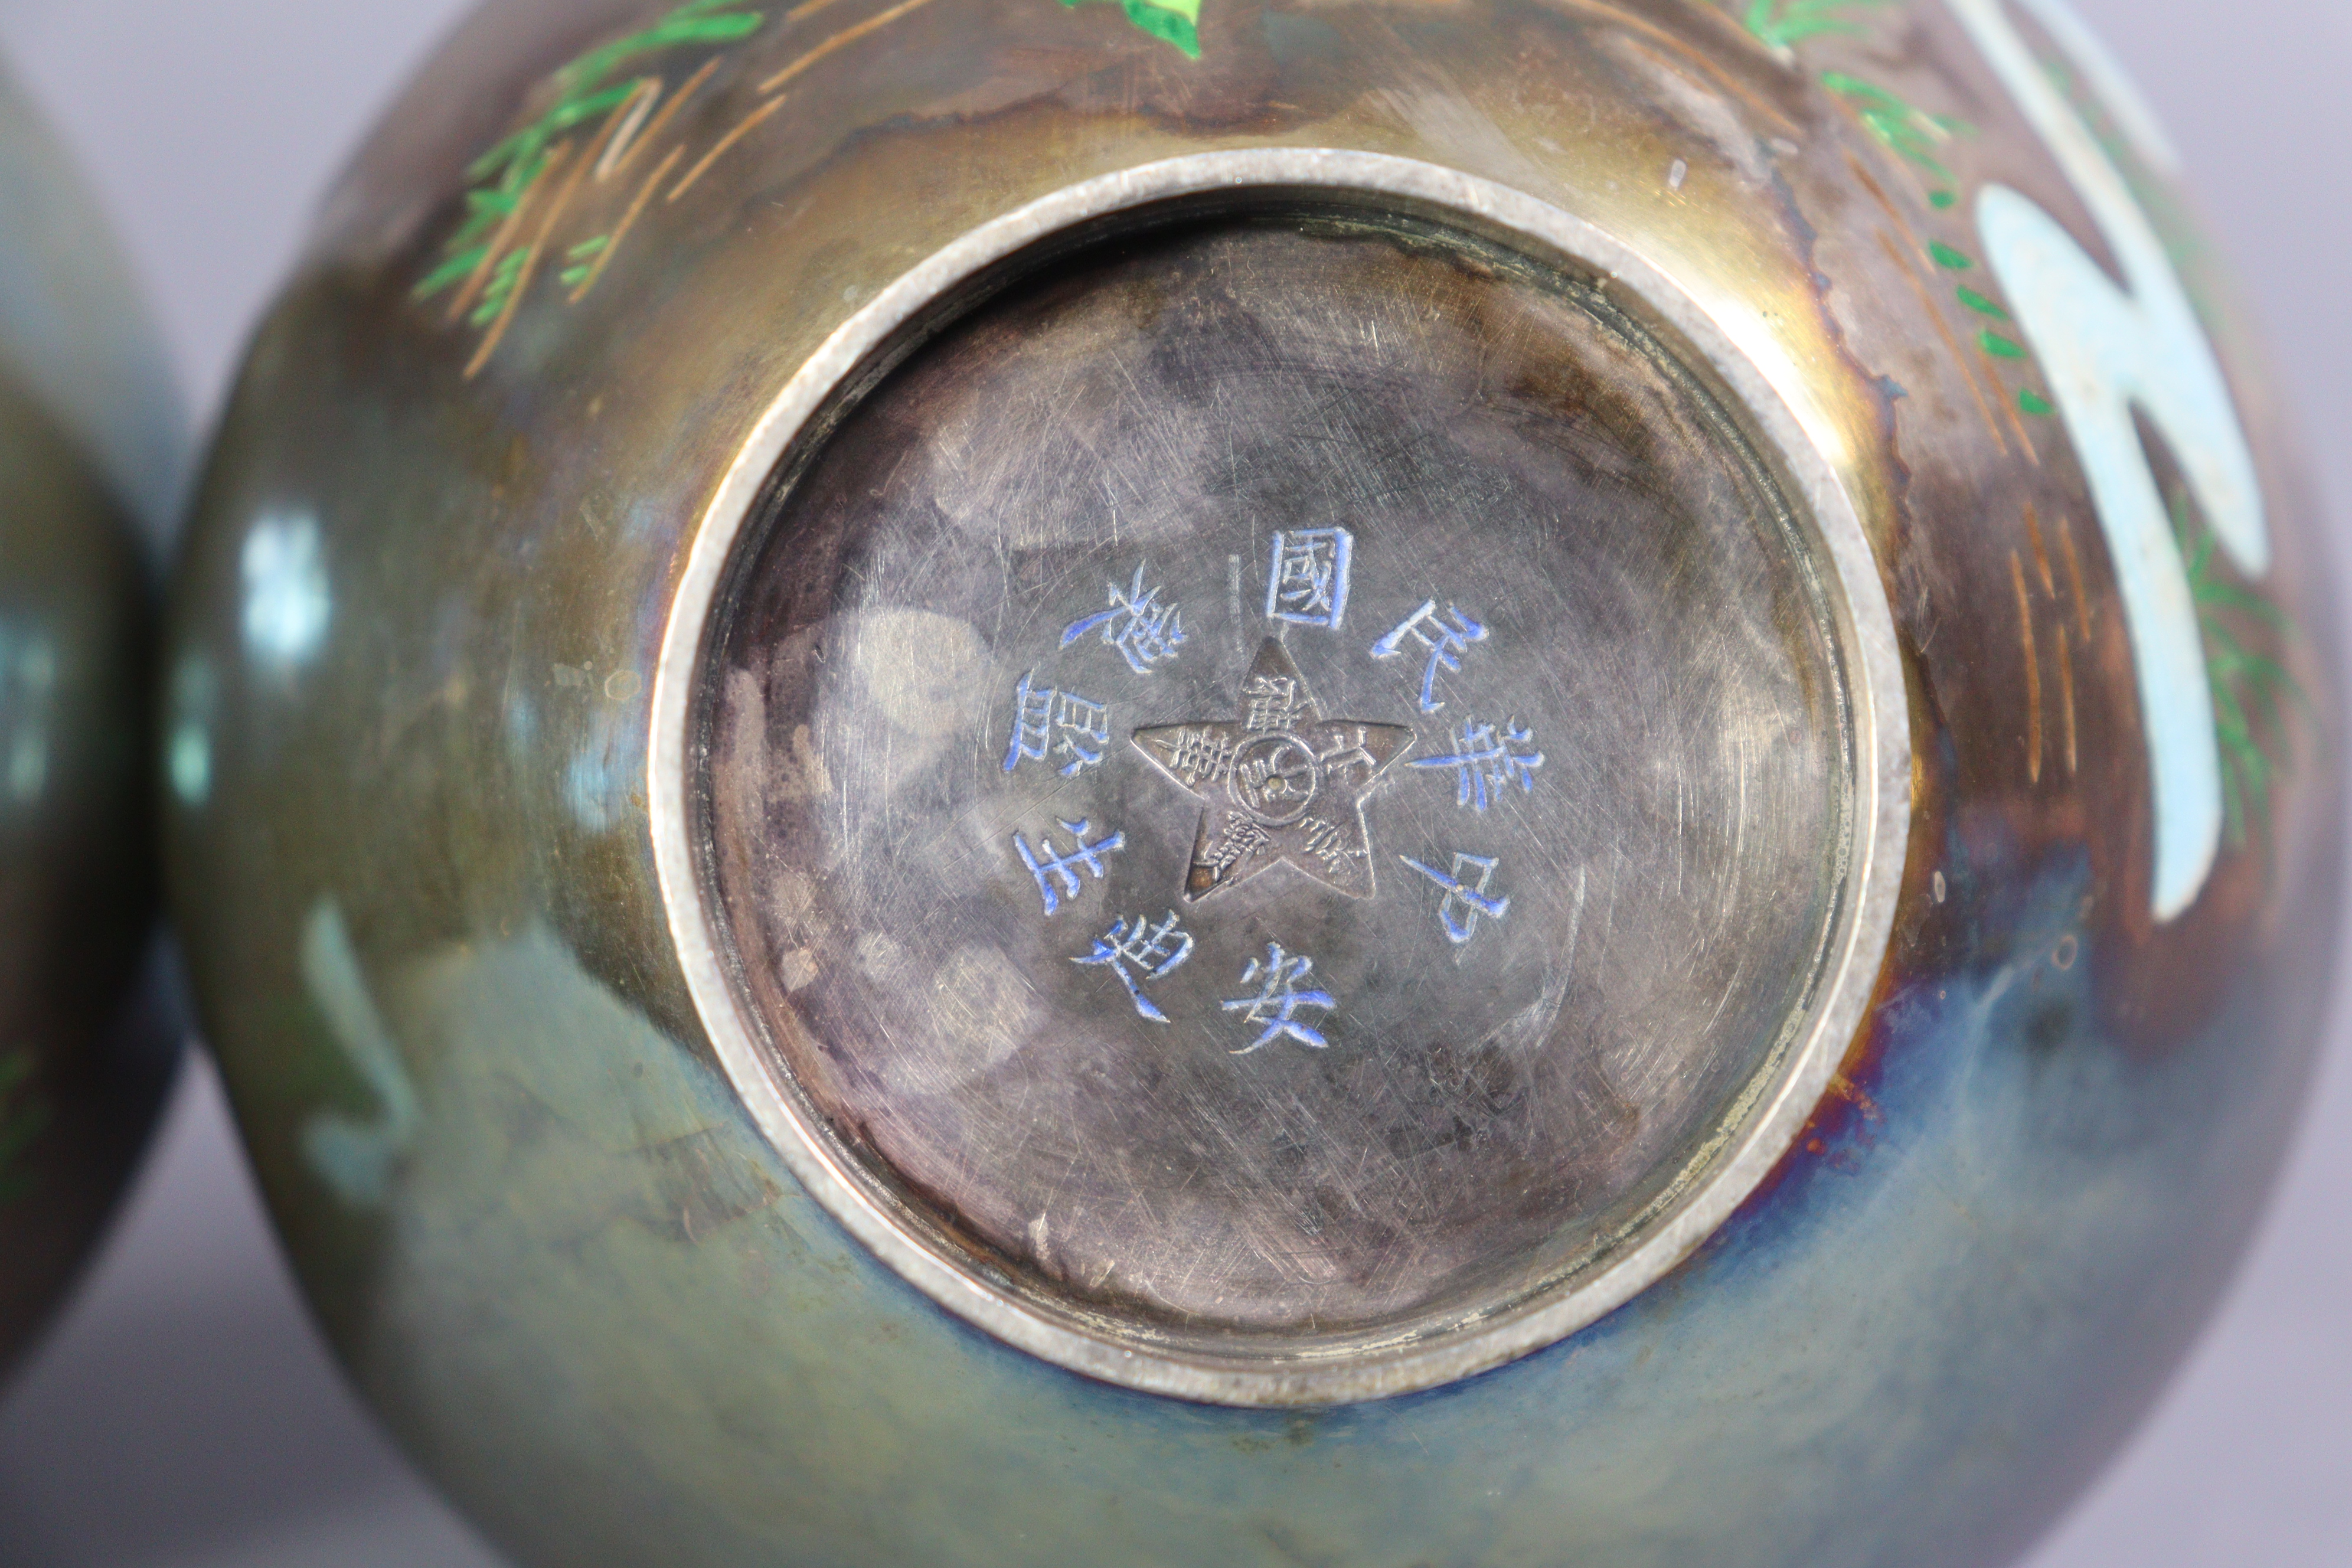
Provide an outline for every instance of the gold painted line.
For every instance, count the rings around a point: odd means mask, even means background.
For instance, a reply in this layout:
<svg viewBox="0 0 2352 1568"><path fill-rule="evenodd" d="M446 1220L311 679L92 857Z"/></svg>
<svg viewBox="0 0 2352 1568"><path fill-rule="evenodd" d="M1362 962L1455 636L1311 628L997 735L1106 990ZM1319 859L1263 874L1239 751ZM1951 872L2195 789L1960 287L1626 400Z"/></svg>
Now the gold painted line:
<svg viewBox="0 0 2352 1568"><path fill-rule="evenodd" d="M1998 399L2029 461L2038 468L2040 463L2038 450L2030 435L2013 397L2006 395L2008 389L1996 379L1996 387L2002 395Z"/></svg>
<svg viewBox="0 0 2352 1568"><path fill-rule="evenodd" d="M571 163L570 172L557 199L551 204L499 314L463 374L470 381L488 363L502 341L531 284L556 226L593 160L584 156ZM569 159L570 143L563 143L552 156L545 178Z"/></svg>
<svg viewBox="0 0 2352 1568"><path fill-rule="evenodd" d="M2053 573L2036 509L2029 500L2024 505L2023 515L2040 580L2046 595L2055 598L2056 591Z"/></svg>
<svg viewBox="0 0 2352 1568"><path fill-rule="evenodd" d="M1895 240L1883 228L1875 231L1891 261L1913 288L1927 316L1960 369L1964 380L2000 452L2005 457L2011 450L1967 354L1947 323L1937 305Z"/></svg>
<svg viewBox="0 0 2352 1568"><path fill-rule="evenodd" d="M1844 153L1849 168L1900 231L1906 245L1912 252L1923 251L1925 247L1915 228L1892 201L1883 186L1858 155L1849 146Z"/></svg>
<svg viewBox="0 0 2352 1568"><path fill-rule="evenodd" d="M1849 148L1845 153L1850 168L1901 231L1907 247L1908 272L1923 295L1931 293L1919 279L1915 258L1927 251L1927 245L1891 200L1860 158ZM2033 466L2040 467L2038 451L2012 399L2007 395L2007 388L1996 374L1988 370L1983 374L1991 389L1990 402L1999 404L2021 447ZM1979 384L1979 362L1975 356L1958 348L1952 333L1946 328L1942 334L1959 358L1973 384ZM1868 134L1853 108L1842 97L1837 100L1857 129ZM1940 310L1930 305L1940 329L1944 322ZM1978 395L1981 406L1988 402L1980 389ZM2000 431L1996 428L1996 441L2000 441Z"/></svg>
<svg viewBox="0 0 2352 1568"><path fill-rule="evenodd" d="M2038 658L2031 616L2031 607L2021 560L2014 548L2011 552L2012 577L2021 621L2021 633L2028 692L2028 720L2027 741L2030 782L2038 784L2042 771L2042 724Z"/></svg>
<svg viewBox="0 0 2352 1568"><path fill-rule="evenodd" d="M445 324L455 325L473 304L535 201L548 171L544 169L524 190L514 209L498 229L483 257L448 308Z"/></svg>
<svg viewBox="0 0 2352 1568"><path fill-rule="evenodd" d="M1974 360L1949 328L1940 306L1921 275L1917 258L1927 253L1927 246L1860 157L1850 148L1844 153L1850 170L1876 202L1903 238L1900 248L1892 245L1882 231L1880 237L1897 267L1910 283L1950 353L1958 364L2000 453L2006 457L2011 447L1990 406L2001 390L1996 384L1989 398Z"/></svg>
<svg viewBox="0 0 2352 1568"><path fill-rule="evenodd" d="M1850 168L1902 232L1911 258L1926 252L1928 247L1894 204L1860 158L1850 149L1845 153ZM1997 374L1986 371L1992 393L1990 402L1999 404L2027 458L2034 466L2040 467L2038 451L2015 405ZM1975 384L1979 364L1975 356L1958 348L1948 328L1942 333ZM1869 134L1852 107L1841 96L1837 100L1857 129ZM1918 280L1916 266L1907 269L1923 294L1929 292ZM1940 328L1944 321L1940 310L1931 306ZM1979 389L1979 397L1981 405L1988 402Z"/></svg>
<svg viewBox="0 0 2352 1568"><path fill-rule="evenodd" d="M635 100L648 86L658 92L658 84L651 79L644 79L628 98L608 113L562 195L567 203L584 174L602 165Z"/></svg>
<svg viewBox="0 0 2352 1568"><path fill-rule="evenodd" d="M684 146L680 144L672 147L663 161L644 183L604 247L595 258L587 276L569 297L569 303L579 303L595 285L647 205L659 184L674 168L684 153Z"/></svg>
<svg viewBox="0 0 2352 1568"><path fill-rule="evenodd" d="M2009 447L1990 413L1990 404L1999 404L2029 461L2039 468L2039 453L2007 388L1996 374L1984 373L1992 391L1989 401L1985 395L1976 358L1962 349L1944 321L1940 308L1930 302L1930 314L1969 377L1990 423L1995 423L1996 441L2005 455ZM1902 233L1909 248L1905 270L1924 297L1932 297L1918 278L1914 258L1927 247L1862 161L1849 147L1845 154L1850 167ZM1869 133L1853 107L1842 94L1832 96L1855 129L1865 135Z"/></svg>
<svg viewBox="0 0 2352 1568"><path fill-rule="evenodd" d="M1706 55L1696 45L1654 22L1600 0L1555 0L1566 8L1587 12L1667 47L1716 79L1723 88L1794 135L1802 128L1780 109Z"/></svg>
<svg viewBox="0 0 2352 1568"><path fill-rule="evenodd" d="M675 116L709 79L721 63L723 57L715 55L687 80L658 111L643 134L635 139L627 151L615 166L616 171L625 168L640 150L656 142Z"/></svg>
<svg viewBox="0 0 2352 1568"><path fill-rule="evenodd" d="M774 92L804 70L827 56L866 36L927 4L930 0L900 0L899 4L834 36L799 58L760 85L758 90L763 94Z"/></svg>
<svg viewBox="0 0 2352 1568"><path fill-rule="evenodd" d="M2081 565L2070 517L2062 516L2058 531L2077 615L2080 631L2087 651L2091 643L2092 612L2084 589Z"/></svg>
<svg viewBox="0 0 2352 1568"><path fill-rule="evenodd" d="M1902 229L1906 239L1916 250L1925 251L1927 246L1908 221L1894 205L1884 188L1849 143L1843 150L1850 168ZM1831 98L1853 132L1866 143L1873 146L1884 146L1844 93L1832 92ZM1912 172L1908 163L1898 163L1896 166L1908 174Z"/></svg>
<svg viewBox="0 0 2352 1568"><path fill-rule="evenodd" d="M2078 765L2078 736L2070 646L2065 627L2061 624L2056 629L2056 639L2066 767L2069 777L2075 776Z"/></svg>
<svg viewBox="0 0 2352 1568"><path fill-rule="evenodd" d="M783 94L764 101L721 138L668 194L667 202L675 202L695 184L718 159L782 107L788 100Z"/></svg>
<svg viewBox="0 0 2352 1568"><path fill-rule="evenodd" d="M640 143L634 133L659 100L664 83L658 77L640 78L629 95L614 111L608 124L611 132L604 138L604 152L594 162L593 178L600 184L615 174L628 153Z"/></svg>

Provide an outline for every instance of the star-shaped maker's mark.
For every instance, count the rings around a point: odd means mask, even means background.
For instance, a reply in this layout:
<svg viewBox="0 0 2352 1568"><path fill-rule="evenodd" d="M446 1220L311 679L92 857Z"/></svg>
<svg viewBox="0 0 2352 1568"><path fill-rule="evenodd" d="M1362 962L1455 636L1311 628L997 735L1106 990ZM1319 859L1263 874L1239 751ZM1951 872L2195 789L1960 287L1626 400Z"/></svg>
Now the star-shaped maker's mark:
<svg viewBox="0 0 2352 1568"><path fill-rule="evenodd" d="M1349 897L1368 898L1374 892L1374 875L1362 801L1373 784L1412 746L1413 731L1406 726L1323 720L1295 663L1278 641L1265 640L1243 685L1241 719L1145 728L1133 732L1132 742L1156 767L1204 803L1187 881L1186 897L1196 900L1285 861Z"/></svg>

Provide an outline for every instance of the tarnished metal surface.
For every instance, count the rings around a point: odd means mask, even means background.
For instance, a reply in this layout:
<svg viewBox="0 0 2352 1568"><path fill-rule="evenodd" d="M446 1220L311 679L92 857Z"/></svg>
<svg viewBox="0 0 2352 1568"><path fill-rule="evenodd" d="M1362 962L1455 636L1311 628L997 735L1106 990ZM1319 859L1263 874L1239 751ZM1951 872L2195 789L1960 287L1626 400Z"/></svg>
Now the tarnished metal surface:
<svg viewBox="0 0 2352 1568"><path fill-rule="evenodd" d="M370 1394L432 1472L526 1561L737 1563L1986 1563L2013 1552L2082 1482L2144 1405L2209 1305L2255 1205L2309 1065L2337 896L2336 697L2313 518L2225 279L2183 214L2165 153L2034 2L494 5L454 39L331 205L226 419L177 591L169 736L212 763L172 800L173 868L201 994L258 1169L314 1300ZM1432 546L1368 502L1364 517L1187 517L1184 547L1144 558L1153 497L1261 494L1391 472L1396 445L1302 440L1301 404L1273 384L1233 442L1280 443L1245 489L1169 397L1255 320L1252 342L1310 375L1358 324L1395 320L1376 279L1440 279L1539 325L1559 295L1450 273L1462 252L1283 227L1213 230L1087 257L1112 216L1240 191L1294 217L1303 187L1503 246L1672 326L1675 361L1704 375L1809 533L1801 549L1738 542L1724 508L1645 500L1659 541L1738 590L1627 629L1650 661L1558 628L1540 660L1481 658L1610 585L1561 574L1572 464L1433 520L1431 538L1495 528L1518 562ZM1223 1383L1209 1397L1309 1400L1297 1413L1191 1405L1118 1385L1171 1386L1170 1335L1290 1352L1327 1299L1356 1326L1501 1300L1569 1256L1721 1110L1709 1072L1737 1077L1800 979L1786 965L1821 928L1829 806L1795 782L1833 753L1823 670L1899 679L1909 801L1861 809L1850 842L1903 834L1881 942L1819 1075L1781 1079L1737 1208L1692 1205L1636 1243L1660 1269L1431 1393ZM1554 1040L1596 1046L1639 1152L1588 1183L1610 1117L1480 1110L1520 1147L1563 1158L1527 1183L1468 1139L1430 1142L1465 1194L1401 1251L1321 1186L1392 1220L1412 1200L1371 1173L1413 1163L1379 1135L1360 1186L1286 1185L1270 1138L1177 1227L1026 1201L1055 1182L1111 1182L1184 1120L1120 1122L1144 1041L1160 1047L1194 1128L1271 1126L1233 1085L1278 1080L1328 1112L1430 1080L1434 1053L1370 1037L1326 931L1348 925L1383 958L1418 915L1436 978L1394 996L1398 1016L1506 1010L1509 976L1453 988L1485 952L1562 974ZM1684 771L1719 814L1685 830L1685 897L1662 886L1670 838L1604 773L1738 740L1701 682L1570 701L1575 681L1687 668L1795 738L1746 765L1787 807L1736 805L1725 763ZM1486 692L1445 684L1482 668L1544 762L1487 809L1415 767ZM1650 969L1571 966L1555 918L1604 848L1654 869L1619 905L1660 943ZM1274 534L1347 527L1351 593L1338 628L1273 620ZM1344 359L1427 427L1470 318ZM1634 1019L1748 942L1785 955L1645 1059ZM1248 726L1252 674L1311 695L1244 778L1176 738ZM1012 959L1045 1020L1092 1014L1060 1062L1035 1058L1045 1026L963 1083L1022 1007L982 943ZM1208 309L1225 325L1171 339L1133 390L1083 376L1151 340L1154 310ZM1759 606L1787 599L1792 562L1840 556L1832 636ZM1286 1285L1257 1240L1308 1215L1338 1296ZM1306 828L1327 789L1360 809L1371 899ZM1686 879L1757 857L1733 937L1709 938ZM870 381L924 315L1005 287L895 381ZM1566 363L1566 321L1487 342L1489 363ZM782 495L772 559L733 547L805 451L809 489ZM1425 601L1465 644L1423 713ZM1025 759L1013 725L1024 676L1056 701ZM1202 1280L1101 1263L1202 1247ZM1021 282L1045 243L1098 287ZM1491 847L1433 841L1438 825L1523 829ZM1064 820L1133 846L1086 866ZM1366 765L1344 768L1328 725L1366 726ZM846 407L837 443L795 444L803 419ZM1626 603L1676 580L1658 561L1622 579ZM1475 399L1474 433L1540 379ZM1021 1163L1091 1127L1055 1175ZM1069 361L1057 402L1019 378Z"/></svg>
<svg viewBox="0 0 2352 1568"><path fill-rule="evenodd" d="M148 749L156 542L178 478L179 437L164 370L124 270L63 159L7 80L0 78L0 1372L26 1345L88 1254L152 1126L176 1042L171 1001L152 973L139 984L142 956L153 942L157 897Z"/></svg>

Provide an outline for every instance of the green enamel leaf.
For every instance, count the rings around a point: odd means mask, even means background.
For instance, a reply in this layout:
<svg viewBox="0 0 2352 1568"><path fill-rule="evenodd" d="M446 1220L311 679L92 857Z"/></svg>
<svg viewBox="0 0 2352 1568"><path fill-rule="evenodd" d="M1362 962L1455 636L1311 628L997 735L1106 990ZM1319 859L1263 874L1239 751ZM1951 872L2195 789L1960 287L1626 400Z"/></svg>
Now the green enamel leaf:
<svg viewBox="0 0 2352 1568"><path fill-rule="evenodd" d="M575 89L600 84L625 62L684 43L719 44L735 42L759 29L764 22L762 12L728 9L732 0L690 0L646 28L584 54L557 72L554 80L562 88Z"/></svg>
<svg viewBox="0 0 2352 1568"><path fill-rule="evenodd" d="M506 306L533 253L534 247L520 247L503 258L493 270L481 299L468 319L473 326L485 327L494 322Z"/></svg>
<svg viewBox="0 0 2352 1568"><path fill-rule="evenodd" d="M1930 257L1938 266L1954 270L1970 270L1977 265L1971 258L1942 241L1931 241L1927 247Z"/></svg>
<svg viewBox="0 0 2352 1568"><path fill-rule="evenodd" d="M2287 623L2284 612L2267 599L2248 590L2192 570L2192 597L2198 604L2245 614L2282 630L2286 629Z"/></svg>
<svg viewBox="0 0 2352 1568"><path fill-rule="evenodd" d="M470 275L488 253L488 246L481 243L451 257L419 283L414 291L414 297L421 300L432 298Z"/></svg>
<svg viewBox="0 0 2352 1568"><path fill-rule="evenodd" d="M1200 0L1119 0L1120 9L1129 23L1147 35L1169 43L1192 58L1198 59L1202 53L1197 28ZM1067 8L1074 8L1088 0L1059 0Z"/></svg>
<svg viewBox="0 0 2352 1568"><path fill-rule="evenodd" d="M1895 0L1753 0L1742 22L1758 39L1777 50L1786 50L1809 38L1824 36L1856 36L1864 31L1862 23L1849 13L1883 8Z"/></svg>
<svg viewBox="0 0 2352 1568"><path fill-rule="evenodd" d="M492 146L469 164L466 177L478 187L466 193L467 217L444 246L446 258L414 291L419 300L432 297L471 272L484 253L478 241L517 210L547 167L557 138L616 110L641 89L643 79L613 79L626 65L662 51L687 45L722 46L746 38L764 26L767 13L727 0L689 0L638 31L587 51L556 71L550 79L557 100L536 119ZM473 320L494 320L505 299L496 279Z"/></svg>
<svg viewBox="0 0 2352 1568"><path fill-rule="evenodd" d="M1973 134L1973 128L1953 117L1929 115L1883 87L1843 72L1827 70L1821 79L1825 88L1849 100L1864 125L1887 148L1940 178L1949 180L1952 174L1934 156L1934 149L1957 135Z"/></svg>
<svg viewBox="0 0 2352 1568"><path fill-rule="evenodd" d="M1973 311L2001 321L2011 321L2010 313L2001 306L1988 297L1966 286L1957 288L1957 296L1965 306Z"/></svg>
<svg viewBox="0 0 2352 1568"><path fill-rule="evenodd" d="M2022 361L2029 356L2023 345L1990 329L1979 331L1979 342L1985 352L1998 358L2013 361Z"/></svg>

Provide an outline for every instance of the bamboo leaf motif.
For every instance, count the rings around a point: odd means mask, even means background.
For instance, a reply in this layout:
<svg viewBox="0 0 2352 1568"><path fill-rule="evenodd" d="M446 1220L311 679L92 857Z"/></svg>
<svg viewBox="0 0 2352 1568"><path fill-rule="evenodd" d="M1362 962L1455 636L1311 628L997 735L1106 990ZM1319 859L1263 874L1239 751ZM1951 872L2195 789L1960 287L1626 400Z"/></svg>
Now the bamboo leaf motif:
<svg viewBox="0 0 2352 1568"><path fill-rule="evenodd" d="M1947 181L1952 177L1949 170L1934 155L1936 151L1958 136L1974 134L1974 127L1951 116L1928 114L1888 89L1843 72L1830 70L1822 74L1823 86L1851 101L1858 117L1872 134L1891 151Z"/></svg>
<svg viewBox="0 0 2352 1568"><path fill-rule="evenodd" d="M1892 153L1935 177L1926 197L1939 214L1955 210L1960 200L1954 174L1937 154L1948 142L1977 132L1970 123L1951 115L1929 113L1885 86L1843 71L1824 70L1818 78L1823 87L1843 100L1867 132ZM1824 36L1864 37L1870 29L1857 12L1877 12L1902 0L1751 0L1741 20L1748 30L1786 64L1795 65L1794 44ZM1976 347L1992 359L2016 367L2029 363L2032 356L2027 346L2005 333L1983 327L1974 336ZM1955 285L1954 295L1964 308L1979 317L2006 324L2011 318L2007 308L1987 292L1967 285ZM1973 271L1976 259L1944 241L1931 238L1926 247L1930 258L1938 268L1956 272ZM2020 387L2015 394L2018 411L2037 417L2053 415L2052 401L2032 387Z"/></svg>
<svg viewBox="0 0 2352 1568"><path fill-rule="evenodd" d="M1117 0L1129 22L1141 31L1171 45L1191 58L1198 59L1202 52L1197 28L1201 0ZM1060 0L1066 7L1075 8L1087 0Z"/></svg>
<svg viewBox="0 0 2352 1568"><path fill-rule="evenodd" d="M494 270L478 303L469 317L470 325L487 327L503 311L536 247L524 245L504 257Z"/></svg>
<svg viewBox="0 0 2352 1568"><path fill-rule="evenodd" d="M488 243L478 243L451 254L415 289L418 299L431 298L472 273L487 255L489 249Z"/></svg>
<svg viewBox="0 0 2352 1568"><path fill-rule="evenodd" d="M592 275L594 269L594 260L611 243L611 235L600 235L569 247L563 254L568 264L559 274L559 281L567 289L576 288Z"/></svg>
<svg viewBox="0 0 2352 1568"><path fill-rule="evenodd" d="M1963 284L1956 289L1957 296L1964 306L1976 313L2004 322L2011 320L2010 311L1990 298Z"/></svg>
<svg viewBox="0 0 2352 1568"><path fill-rule="evenodd" d="M1827 35L1858 36L1864 31L1863 23L1846 13L1892 5L1897 0L1754 0L1743 19L1746 26L1759 39L1776 51L1785 51L1802 40Z"/></svg>
<svg viewBox="0 0 2352 1568"><path fill-rule="evenodd" d="M2222 774L2226 831L2232 846L2243 846L2250 829L2267 835L2270 793L2291 759L2287 708L2314 721L2307 696L2282 661L2246 647L2238 628L2251 620L2290 640L2299 634L2290 616L2263 594L2221 576L2212 535L2193 526L2186 492L2176 489L2171 499L2172 518L2202 637ZM1845 101L1865 130L1889 151L1945 184L1928 192L1930 205L1942 213L1959 205L1953 175L1937 155L1944 146L1975 129L1958 118L1927 113L1883 86L1847 73L1822 71L1821 84ZM1749 32L1788 63L1793 63L1792 45L1824 36L1861 36L1868 30L1856 13L1879 10L1900 0L1750 0L1741 19ZM2119 169L2136 168L2063 67L2053 65L2053 79L2103 140ZM1975 336L1979 348L1996 361L2022 363L2032 357L2025 343L1986 325ZM1990 321L2010 322L2009 309L1979 289L1954 283L1960 305ZM1976 259L1941 240L1929 239L1927 254L1937 267L1953 274L1975 271ZM2020 411L2039 417L2055 414L2052 400L2030 386L2015 393ZM2179 262L2186 242L2166 242Z"/></svg>
<svg viewBox="0 0 2352 1568"><path fill-rule="evenodd" d="M467 217L443 247L443 258L413 290L416 300L431 299L470 277L490 253L489 235L514 216L550 164L555 142L566 132L623 106L640 87L642 79L612 79L624 67L646 57L685 44L724 45L745 38L765 24L764 12L738 7L735 0L688 0L646 28L588 51L557 70L550 79L556 100L542 113L480 155L467 169ZM469 319L478 326L496 319L499 309L477 309ZM500 268L520 268L511 255L501 258ZM508 289L516 273L508 272Z"/></svg>
<svg viewBox="0 0 2352 1568"><path fill-rule="evenodd" d="M2172 520L2206 648L2207 671L2221 760L2226 833L2232 847L2244 845L2250 829L2267 837L2271 789L2292 758L2285 710L2290 705L2310 721L2314 718L2307 696L2283 662L2247 648L2228 617L2242 616L2291 638L2298 632L2287 612L2263 595L2219 576L2212 533L2195 528L2186 491L2175 487L2171 498ZM2278 754L2263 742L2269 735Z"/></svg>

